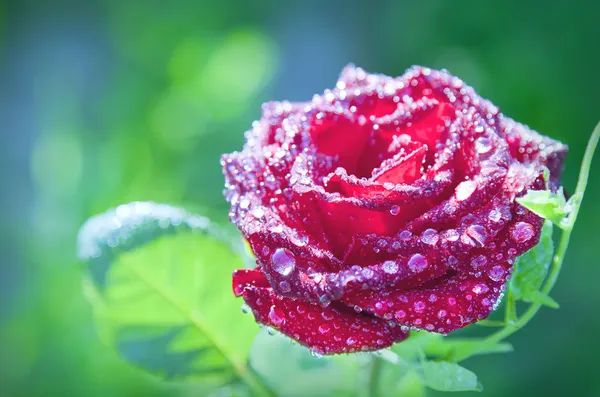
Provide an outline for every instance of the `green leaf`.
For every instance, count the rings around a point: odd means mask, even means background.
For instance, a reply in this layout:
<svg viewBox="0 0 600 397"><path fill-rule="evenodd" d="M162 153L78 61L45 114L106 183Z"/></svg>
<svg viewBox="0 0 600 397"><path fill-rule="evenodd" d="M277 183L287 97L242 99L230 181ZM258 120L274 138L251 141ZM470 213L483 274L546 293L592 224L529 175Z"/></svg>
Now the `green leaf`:
<svg viewBox="0 0 600 397"><path fill-rule="evenodd" d="M420 366L420 370L423 382L426 386L439 391L482 391L483 387L473 372L455 363L443 361L439 362L429 361L423 361Z"/></svg>
<svg viewBox="0 0 600 397"><path fill-rule="evenodd" d="M557 305L548 297L543 295L539 290L546 275L553 258L554 250L552 236L553 227L551 221L546 221L543 227L539 242L536 246L522 255L516 260L515 269L510 281L510 288L516 299L522 300L528 302L537 302L547 304L551 307Z"/></svg>
<svg viewBox="0 0 600 397"><path fill-rule="evenodd" d="M563 192L561 187L556 193L549 190L529 190L525 196L516 199L517 202L538 215L553 222L558 225L562 223L569 211Z"/></svg>
<svg viewBox="0 0 600 397"><path fill-rule="evenodd" d="M359 353L343 356L334 356L314 357L309 350L276 332L272 335L263 330L256 338L250 354L250 365L278 396L294 397L311 396L330 396L334 397L355 396L358 390L365 387L369 373L368 369L371 359L371 355L366 353Z"/></svg>
<svg viewBox="0 0 600 397"><path fill-rule="evenodd" d="M79 257L88 264L84 282L85 292L92 305L102 339L117 350L126 360L165 379L196 379L216 387L240 378L253 388L258 390L261 386L248 369L246 363L250 346L258 328L252 319L241 314L239 301L234 298L231 289L231 271L242 266L242 258L207 219L170 206L151 203L138 202L124 205L92 218L81 228L78 238Z"/></svg>

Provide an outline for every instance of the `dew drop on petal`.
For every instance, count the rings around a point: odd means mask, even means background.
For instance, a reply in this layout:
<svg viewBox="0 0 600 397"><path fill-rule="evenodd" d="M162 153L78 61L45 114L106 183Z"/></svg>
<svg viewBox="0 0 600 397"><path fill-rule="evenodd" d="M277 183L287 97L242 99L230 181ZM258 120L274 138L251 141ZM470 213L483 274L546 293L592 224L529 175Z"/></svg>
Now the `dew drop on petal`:
<svg viewBox="0 0 600 397"><path fill-rule="evenodd" d="M240 205L239 203L241 209L246 209L248 208L250 204L250 200L246 198L242 198L240 201Z"/></svg>
<svg viewBox="0 0 600 397"><path fill-rule="evenodd" d="M439 238L439 236L436 230L434 229L427 229L422 233L421 237L421 241L426 244L430 245L434 245L438 242Z"/></svg>
<svg viewBox="0 0 600 397"><path fill-rule="evenodd" d="M416 273L421 272L427 268L428 266L428 261L426 257L423 255L418 253L413 255L412 255L408 262L408 266L411 271Z"/></svg>
<svg viewBox="0 0 600 397"><path fill-rule="evenodd" d="M291 287L288 281L282 281L279 283L279 287L282 292L283 293L287 293L291 291Z"/></svg>
<svg viewBox="0 0 600 397"><path fill-rule="evenodd" d="M487 285L483 284L477 284L472 288L473 293L478 294L485 293L489 291L489 287Z"/></svg>
<svg viewBox="0 0 600 397"><path fill-rule="evenodd" d="M526 222L517 222L514 226L511 231L511 237L514 241L518 243L522 243L527 241L531 239L534 235L535 231L532 225Z"/></svg>
<svg viewBox="0 0 600 397"><path fill-rule="evenodd" d="M352 337L348 337L346 341L346 344L350 346L355 344L357 340Z"/></svg>
<svg viewBox="0 0 600 397"><path fill-rule="evenodd" d="M414 309L416 312L420 312L424 310L425 308L425 303L421 301L418 301L414 303Z"/></svg>
<svg viewBox="0 0 600 397"><path fill-rule="evenodd" d="M271 262L275 271L283 276L287 276L294 271L296 263L294 255L291 251L285 248L277 248L271 258Z"/></svg>
<svg viewBox="0 0 600 397"><path fill-rule="evenodd" d="M479 154L483 154L487 153L492 149L492 145L490 139L486 137L481 137L475 140L475 149Z"/></svg>
<svg viewBox="0 0 600 397"><path fill-rule="evenodd" d="M469 198L473 193L475 191L476 187L475 183L472 181L462 181L456 188L456 199L459 201L463 201Z"/></svg>
<svg viewBox="0 0 600 397"><path fill-rule="evenodd" d="M398 269L398 266L396 262L392 261L385 261L382 266L384 272L388 274L393 274L397 273Z"/></svg>
<svg viewBox="0 0 600 397"><path fill-rule="evenodd" d="M270 309L268 317L272 325L276 327L279 327L285 324L285 320L284 313L273 305Z"/></svg>
<svg viewBox="0 0 600 397"><path fill-rule="evenodd" d="M404 230L398 234L398 237L401 239L399 240L405 241L411 238L412 234L411 232L407 230Z"/></svg>
<svg viewBox="0 0 600 397"><path fill-rule="evenodd" d="M321 334L325 334L327 333L331 330L331 326L329 324L323 323L325 324L321 324L318 328L318 330Z"/></svg>
<svg viewBox="0 0 600 397"><path fill-rule="evenodd" d="M446 231L445 230L443 238L444 237L447 241L453 242L457 241L459 237L459 233L454 229L450 229Z"/></svg>
<svg viewBox="0 0 600 397"><path fill-rule="evenodd" d="M400 207L397 205L393 205L390 209L390 213L393 215L398 215L400 211Z"/></svg>
<svg viewBox="0 0 600 397"><path fill-rule="evenodd" d="M497 265L491 268L488 273L488 277L492 280L497 282L502 280L503 277L505 273L504 269L501 266Z"/></svg>
<svg viewBox="0 0 600 397"><path fill-rule="evenodd" d="M489 212L488 217L489 220L496 223L500 221L502 217L502 216L501 212L495 209L494 209Z"/></svg>
<svg viewBox="0 0 600 397"><path fill-rule="evenodd" d="M486 265L487 261L487 259L484 255L480 255L471 260L471 265L474 269L478 269L481 268Z"/></svg>
<svg viewBox="0 0 600 397"><path fill-rule="evenodd" d="M487 238L488 237L488 233L484 227L480 225L471 225L466 229L466 233L481 246L484 246Z"/></svg>

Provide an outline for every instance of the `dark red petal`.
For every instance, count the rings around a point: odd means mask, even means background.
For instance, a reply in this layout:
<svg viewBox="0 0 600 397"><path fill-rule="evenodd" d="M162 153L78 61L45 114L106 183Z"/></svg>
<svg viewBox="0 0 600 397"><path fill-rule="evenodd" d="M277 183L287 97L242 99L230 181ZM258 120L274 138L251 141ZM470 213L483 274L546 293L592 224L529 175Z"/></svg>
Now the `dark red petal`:
<svg viewBox="0 0 600 397"><path fill-rule="evenodd" d="M520 162L526 164L533 163L548 167L550 174L550 184L552 189L556 190L560 184L559 180L568 148L563 144L550 138L543 136L524 125L516 122L508 117L503 117L500 122L501 129L509 146L511 155Z"/></svg>
<svg viewBox="0 0 600 397"><path fill-rule="evenodd" d="M427 146L421 146L421 147L407 154L394 157L384 162L380 168L373 170L372 180L375 182L383 184L383 183L390 182L396 184L400 183L405 184L411 184L422 175L422 169L427 151Z"/></svg>
<svg viewBox="0 0 600 397"><path fill-rule="evenodd" d="M343 299L346 304L355 305L382 318L395 322L401 326L441 333L447 333L487 317L495 309L502 291L502 287L513 265L505 264L499 265L497 272L499 282L493 282L487 277L477 278L473 276L456 276L445 279L432 288L422 288L404 291L400 290L390 290L382 292L366 291Z"/></svg>
<svg viewBox="0 0 600 397"><path fill-rule="evenodd" d="M255 269L240 269L234 271L232 277L232 288L234 293L236 297L242 296L245 288L252 286L263 288L268 288L269 284L267 280L261 272Z"/></svg>
<svg viewBox="0 0 600 397"><path fill-rule="evenodd" d="M333 303L326 307L275 295L271 289L260 286L261 281L255 281L243 288L243 298L252 310L257 321L274 328L320 354L335 354L362 351L372 351L388 347L406 338L409 335L398 327L394 328L389 326L385 321L369 315L356 313L353 309L344 306L338 303ZM255 280L260 280L260 274L259 270L254 270Z"/></svg>

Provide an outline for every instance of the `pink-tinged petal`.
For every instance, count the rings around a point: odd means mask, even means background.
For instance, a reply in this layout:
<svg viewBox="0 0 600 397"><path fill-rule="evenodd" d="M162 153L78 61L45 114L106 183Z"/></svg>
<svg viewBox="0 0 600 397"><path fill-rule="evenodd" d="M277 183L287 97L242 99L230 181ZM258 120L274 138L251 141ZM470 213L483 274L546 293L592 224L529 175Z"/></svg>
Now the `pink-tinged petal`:
<svg viewBox="0 0 600 397"><path fill-rule="evenodd" d="M319 153L336 158L336 165L344 168L348 170L354 171L361 157L361 155L372 131L369 125L361 125L355 121L353 117L349 117L343 113L339 114L334 111L320 112L315 115L310 133L312 137L313 142ZM340 142L346 143L340 146Z"/></svg>
<svg viewBox="0 0 600 397"><path fill-rule="evenodd" d="M433 278L417 287L394 288L381 291L367 290L345 295L341 300L346 304L357 306L384 319L393 321L402 326L442 333L447 333L487 317L498 305L516 258L537 244L543 222L538 216L513 202L506 213L492 216L489 222L503 221L504 226L497 234L492 234L493 228L478 224L462 225L448 241L442 232L435 242L436 247L426 259L430 262L442 269L445 263L449 269L443 277ZM539 186L541 179L537 177L533 186ZM413 241L413 249L417 244Z"/></svg>
<svg viewBox="0 0 600 397"><path fill-rule="evenodd" d="M245 288L251 287L264 288L268 288L269 284L267 280L264 276L259 270L255 269L240 269L234 271L232 275L232 288L235 296L237 297L242 296Z"/></svg>
<svg viewBox="0 0 600 397"><path fill-rule="evenodd" d="M395 156L381 164L380 168L373 170L372 181L383 184L387 182L397 184L411 184L422 175L422 169L427 151L427 146L423 146L405 155Z"/></svg>
<svg viewBox="0 0 600 397"><path fill-rule="evenodd" d="M511 264L498 265L497 275L498 281L493 281L488 278L477 278L473 276L459 276L449 277L440 281L433 287L410 290L390 290L383 292L366 291L343 299L346 304L355 305L370 313L398 324L403 328L422 329L445 334L487 317L495 308L502 293L502 287L511 271Z"/></svg>
<svg viewBox="0 0 600 397"><path fill-rule="evenodd" d="M278 296L269 288L265 288L260 281L256 280L242 288L242 294L247 304L252 310L256 319L260 323L274 328L320 354L335 354L362 351L371 351L385 348L406 338L408 334L400 329L391 327L385 321L369 315L357 313L352 309L338 303L333 303L325 307L303 301ZM238 285L249 276L237 279L234 273L234 284ZM260 279L260 272L254 270L255 279Z"/></svg>
<svg viewBox="0 0 600 397"><path fill-rule="evenodd" d="M550 174L550 187L555 191L559 185L559 180L566 155L568 150L567 146L557 141L541 135L522 124L518 123L507 117L502 117L500 124L502 133L508 143L511 155L520 162L526 164L533 163L548 167Z"/></svg>

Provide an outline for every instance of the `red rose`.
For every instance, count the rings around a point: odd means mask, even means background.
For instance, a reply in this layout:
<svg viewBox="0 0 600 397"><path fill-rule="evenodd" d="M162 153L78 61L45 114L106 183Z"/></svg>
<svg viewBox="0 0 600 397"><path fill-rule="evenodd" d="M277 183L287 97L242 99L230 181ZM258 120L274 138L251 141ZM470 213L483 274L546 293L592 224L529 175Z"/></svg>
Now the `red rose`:
<svg viewBox="0 0 600 397"><path fill-rule="evenodd" d="M269 103L263 106L263 116L246 135L244 151L222 156L227 183L226 197L232 204L230 216L247 239L257 259L258 269L235 271L233 278L234 293L245 298L257 320L324 354L381 349L405 338L409 329L422 329L445 334L487 317L499 303L516 257L533 247L538 241L543 220L514 201L529 189L544 189L543 168L550 169L549 187L557 189L567 146L545 137L501 114L496 106L476 94L473 89L449 73L415 66L399 78L368 74L360 68L346 67L335 87L305 103Z"/></svg>

